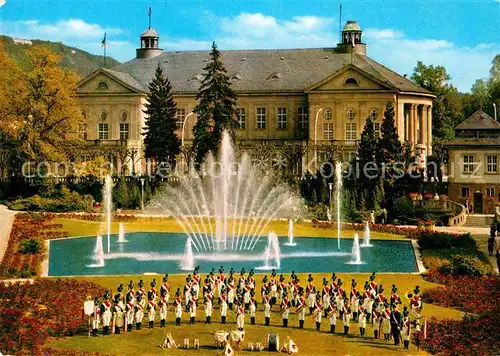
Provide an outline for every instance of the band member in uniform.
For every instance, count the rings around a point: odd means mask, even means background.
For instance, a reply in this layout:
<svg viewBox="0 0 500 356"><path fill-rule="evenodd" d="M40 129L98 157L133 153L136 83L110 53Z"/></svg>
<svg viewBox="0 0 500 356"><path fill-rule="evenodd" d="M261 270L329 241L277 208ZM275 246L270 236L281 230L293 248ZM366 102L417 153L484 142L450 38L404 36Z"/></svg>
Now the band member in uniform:
<svg viewBox="0 0 500 356"><path fill-rule="evenodd" d="M281 273L279 280L278 290L278 294L280 302L284 301L283 300L284 295L287 291L287 285L285 282L285 277ZM294 292L290 291L290 297L293 301L293 293Z"/></svg>
<svg viewBox="0 0 500 356"><path fill-rule="evenodd" d="M342 319L344 327L344 335L347 335L349 331L351 317L352 315L351 309L350 308L346 308L342 316Z"/></svg>
<svg viewBox="0 0 500 356"><path fill-rule="evenodd" d="M138 282L138 288L139 286L138 292L144 296L146 295L146 292L143 287L144 287L144 283L142 279ZM137 295L133 296L136 298L137 298Z"/></svg>
<svg viewBox="0 0 500 356"><path fill-rule="evenodd" d="M235 289L236 291L235 281L233 277L230 277L229 279L227 296L227 300L229 309L232 310L235 299Z"/></svg>
<svg viewBox="0 0 500 356"><path fill-rule="evenodd" d="M224 324L226 323L227 311L228 310L227 297L225 290L226 289L222 289L221 292L220 303L219 301L220 307L221 319L221 323Z"/></svg>
<svg viewBox="0 0 500 356"><path fill-rule="evenodd" d="M100 320L100 313L101 311L100 304L97 296L94 300L94 305L92 317L92 328L93 326L92 334L93 338L98 336L98 331Z"/></svg>
<svg viewBox="0 0 500 356"><path fill-rule="evenodd" d="M246 284L246 278L245 273L246 273L244 268L243 267L240 273L240 277L238 282L238 286L241 290Z"/></svg>
<svg viewBox="0 0 500 356"><path fill-rule="evenodd" d="M113 308L113 321L114 333L116 334L120 334L120 330L122 325L123 325L124 313L124 308L123 303L121 299L121 292L119 287L118 291L119 291L115 296Z"/></svg>
<svg viewBox="0 0 500 356"><path fill-rule="evenodd" d="M360 336L363 337L365 336L365 333L367 321L367 315L368 313L362 305L359 310L358 321L359 328L360 332Z"/></svg>
<svg viewBox="0 0 500 356"><path fill-rule="evenodd" d="M268 289L265 296L264 295L263 303L264 307L265 325L268 326L270 325L271 309L271 303L270 290Z"/></svg>
<svg viewBox="0 0 500 356"><path fill-rule="evenodd" d="M111 312L112 305L110 302L110 298L111 296L109 291L106 291L104 295L104 300L102 304L101 303L101 308L100 313L102 317L103 331L103 335L109 335L110 331L110 326L112 315L112 310Z"/></svg>
<svg viewBox="0 0 500 356"><path fill-rule="evenodd" d="M420 314L422 309L422 303L421 298L419 295L420 291L419 286L416 286L413 292L413 295L409 293L410 301L411 314L413 318L420 318Z"/></svg>
<svg viewBox="0 0 500 356"><path fill-rule="evenodd" d="M390 341L391 329L391 323L390 321L391 317L391 312L389 308L389 306L386 302L385 309L381 314L382 320L382 331L384 335L384 339L387 343L388 342Z"/></svg>
<svg viewBox="0 0 500 356"><path fill-rule="evenodd" d="M335 328L338 315L337 308L335 303L333 299L330 299L330 304L329 302L327 317L329 318L330 326L330 333L335 333Z"/></svg>
<svg viewBox="0 0 500 356"><path fill-rule="evenodd" d="M177 291L175 295L175 299L173 303L174 308L175 312L176 320L176 326L180 326L181 325L182 311L182 304L181 293L179 289L177 289Z"/></svg>
<svg viewBox="0 0 500 356"><path fill-rule="evenodd" d="M188 303L188 308L190 315L190 324L195 324L196 314L197 305L197 301L195 297L195 292L193 288L190 293L191 297Z"/></svg>
<svg viewBox="0 0 500 356"><path fill-rule="evenodd" d="M169 288L164 288L164 284L163 283L160 289L160 297L158 301L158 305L160 316L160 327L166 327L166 321L168 309L168 294ZM164 283L166 282L165 278L167 277L164 277Z"/></svg>
<svg viewBox="0 0 500 356"><path fill-rule="evenodd" d="M309 311L311 315L315 307L316 297L316 289L312 282L313 282L313 278L310 273L308 279L308 283L306 287L306 295L308 303Z"/></svg>
<svg viewBox="0 0 500 356"><path fill-rule="evenodd" d="M406 306L405 308L404 306L402 323L401 334L404 346L404 349L409 349L409 345L411 336L411 322L409 317L409 313Z"/></svg>
<svg viewBox="0 0 500 356"><path fill-rule="evenodd" d="M247 280L247 283L243 290L243 300L245 308L245 310L248 310L251 296L251 290L252 290Z"/></svg>
<svg viewBox="0 0 500 356"><path fill-rule="evenodd" d="M397 304L393 304L395 305L392 305L392 310L390 314L391 333L394 339L394 345L399 346L400 342L400 330L402 322L402 317L400 312L397 307Z"/></svg>
<svg viewBox="0 0 500 356"><path fill-rule="evenodd" d="M257 307L257 301L255 298L255 292L253 291L251 291L251 296L249 304L250 317L250 321L253 326L255 324L255 320Z"/></svg>
<svg viewBox="0 0 500 356"><path fill-rule="evenodd" d="M169 302L170 292L170 287L168 283L168 274L165 274L165 275L162 280L162 283L160 287L160 296L164 296L163 297L166 301L167 304Z"/></svg>
<svg viewBox="0 0 500 356"><path fill-rule="evenodd" d="M206 319L205 323L207 324L211 324L211 318L213 306L213 294L211 290L209 290L205 295L204 297L205 301L205 313Z"/></svg>
<svg viewBox="0 0 500 356"><path fill-rule="evenodd" d="M322 300L322 303L324 312L324 316L327 317L327 315L330 303L330 288L328 280L325 278L323 278Z"/></svg>
<svg viewBox="0 0 500 356"><path fill-rule="evenodd" d="M299 293L299 299L297 303L296 312L298 316L299 324L299 328L303 330L304 325L304 321L306 308L307 307L305 298L304 297L302 289Z"/></svg>
<svg viewBox="0 0 500 356"><path fill-rule="evenodd" d="M252 268L249 273L249 275L247 283L250 287L251 291L254 291L255 289L255 281L254 272Z"/></svg>
<svg viewBox="0 0 500 356"><path fill-rule="evenodd" d="M364 295L365 297L362 305L365 310L366 310L367 314L367 320L369 323L373 310L374 299L370 292L367 296L366 292Z"/></svg>
<svg viewBox="0 0 500 356"><path fill-rule="evenodd" d="M376 309L374 309L372 315L372 323L374 331L374 338L377 339L381 336L380 334L381 330L382 316L382 312Z"/></svg>
<svg viewBox="0 0 500 356"><path fill-rule="evenodd" d="M184 288L184 299L186 311L189 311L189 304L192 297L192 284L191 277L189 274L187 278L186 276L186 282Z"/></svg>
<svg viewBox="0 0 500 356"><path fill-rule="evenodd" d="M199 266L197 266L194 271L191 285L192 289L191 288L191 293L195 298L197 301L199 297L200 285L201 276L199 274ZM212 282L215 283L215 281Z"/></svg>
<svg viewBox="0 0 500 356"><path fill-rule="evenodd" d="M131 280L128 286L129 290L126 295L125 300L126 304L125 306L127 331L132 331L132 326L134 322L135 304L136 298L135 296L136 294L134 290L134 284L132 280Z"/></svg>
<svg viewBox="0 0 500 356"><path fill-rule="evenodd" d="M314 305L313 310L311 314L315 319L316 325L316 330L319 331L320 331L322 316L322 311L321 298L318 293L318 295L316 297L316 301Z"/></svg>
<svg viewBox="0 0 500 356"><path fill-rule="evenodd" d="M288 326L289 310L290 312L291 303L288 298L286 294L284 294L282 298L281 307L281 313L283 322L283 326L286 327Z"/></svg>
<svg viewBox="0 0 500 356"><path fill-rule="evenodd" d="M142 322L144 315L144 309L146 305L144 294L139 291L138 291L136 295L135 311L136 325L136 330L141 330L142 326Z"/></svg>
<svg viewBox="0 0 500 356"><path fill-rule="evenodd" d="M245 318L244 312L245 314L244 306L241 299L238 302L237 300L236 313L236 318L237 326L238 330L243 331L244 327L244 316Z"/></svg>
<svg viewBox="0 0 500 356"><path fill-rule="evenodd" d="M155 288L156 284L156 282L154 278L150 285L152 287L151 288L148 292L148 302L147 307L148 313L149 329L154 328L154 322L156 314L156 308L157 292Z"/></svg>

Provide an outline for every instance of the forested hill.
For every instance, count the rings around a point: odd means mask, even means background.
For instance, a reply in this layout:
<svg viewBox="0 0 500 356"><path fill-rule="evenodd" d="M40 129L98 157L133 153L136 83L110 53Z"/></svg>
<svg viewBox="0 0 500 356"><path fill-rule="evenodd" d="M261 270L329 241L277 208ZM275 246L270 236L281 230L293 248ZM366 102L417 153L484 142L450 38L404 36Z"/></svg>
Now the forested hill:
<svg viewBox="0 0 500 356"><path fill-rule="evenodd" d="M33 46L39 46L47 48L51 51L62 56L60 64L63 67L72 70L82 77L87 75L96 69L103 66L103 56L94 55L74 47L67 46L59 42L52 42L40 40L29 40L19 41L19 39L14 40L13 38L1 35L0 36L0 43L3 43L3 50L23 68L27 68L27 59L25 51ZM110 68L120 63L113 58L107 57L107 63L106 67Z"/></svg>

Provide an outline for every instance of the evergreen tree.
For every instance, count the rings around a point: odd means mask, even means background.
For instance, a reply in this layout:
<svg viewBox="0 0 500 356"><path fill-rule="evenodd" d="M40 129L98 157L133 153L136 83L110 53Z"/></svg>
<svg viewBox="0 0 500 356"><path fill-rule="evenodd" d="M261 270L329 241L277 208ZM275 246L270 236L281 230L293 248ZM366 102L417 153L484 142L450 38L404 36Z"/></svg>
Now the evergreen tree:
<svg viewBox="0 0 500 356"><path fill-rule="evenodd" d="M388 102L384 114L384 119L381 125L381 129L380 150L377 151L382 154L383 160L380 162L397 162L401 161L402 157L402 145L401 143L395 127L395 119L394 121L395 113L394 106L393 102Z"/></svg>
<svg viewBox="0 0 500 356"><path fill-rule="evenodd" d="M131 209L136 209L141 207L141 192L139 188L138 182L135 180L131 180L129 183L129 202L128 207Z"/></svg>
<svg viewBox="0 0 500 356"><path fill-rule="evenodd" d="M146 98L147 102L145 106L146 108L143 112L146 114L144 140L146 158L154 158L157 163L168 162L173 169L175 165L176 156L180 153L180 140L175 132L176 128L176 115L177 107L172 95L171 86L168 78L164 77L161 67L158 65L153 79L149 85L149 92Z"/></svg>
<svg viewBox="0 0 500 356"><path fill-rule="evenodd" d="M128 188L127 183L124 176L122 175L119 181L115 186L113 189L112 196L113 194L113 200L116 204L117 209L118 208L127 208L129 205L129 196L128 192L129 192Z"/></svg>
<svg viewBox="0 0 500 356"><path fill-rule="evenodd" d="M374 135L374 129L373 122L370 117L368 117L361 135L361 139L358 151L358 161L359 165L355 168L358 170L359 182L365 200L364 209L367 210L372 210L375 208L374 193L374 189L377 183L378 177L378 168L376 164L377 141Z"/></svg>
<svg viewBox="0 0 500 356"><path fill-rule="evenodd" d="M199 92L197 96L198 104L193 110L198 116L198 120L196 124L193 128L194 140L193 144L196 154L196 162L201 163L209 151L217 155L217 150L221 140L223 131L228 130L234 142L237 123L235 115L236 96L230 86L229 77L220 57L221 56L214 41L210 55L210 61L204 69L205 73Z"/></svg>

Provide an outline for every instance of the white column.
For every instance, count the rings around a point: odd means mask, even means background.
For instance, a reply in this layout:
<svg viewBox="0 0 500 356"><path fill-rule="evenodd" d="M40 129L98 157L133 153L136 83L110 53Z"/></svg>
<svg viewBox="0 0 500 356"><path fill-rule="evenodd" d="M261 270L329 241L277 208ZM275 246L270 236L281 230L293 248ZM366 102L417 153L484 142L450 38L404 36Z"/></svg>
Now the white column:
<svg viewBox="0 0 500 356"><path fill-rule="evenodd" d="M428 155L432 155L432 106L430 105L428 106L427 107L427 149Z"/></svg>

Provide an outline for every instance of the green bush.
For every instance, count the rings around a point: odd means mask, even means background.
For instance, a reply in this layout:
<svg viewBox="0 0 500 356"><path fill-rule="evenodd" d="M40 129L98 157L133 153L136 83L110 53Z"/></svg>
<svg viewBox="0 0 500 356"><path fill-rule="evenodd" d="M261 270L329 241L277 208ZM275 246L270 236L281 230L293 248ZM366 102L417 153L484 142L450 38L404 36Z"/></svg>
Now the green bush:
<svg viewBox="0 0 500 356"><path fill-rule="evenodd" d="M470 233L462 234L452 234L444 232L427 231L423 231L418 238L418 242L422 250L429 249L444 249L457 248L468 249L476 251L477 247L476 241L475 241Z"/></svg>
<svg viewBox="0 0 500 356"><path fill-rule="evenodd" d="M447 274L459 275L478 276L482 276L487 275L492 273L492 269L490 265L482 261L476 257L461 255L454 255L448 263L440 267L439 272Z"/></svg>
<svg viewBox="0 0 500 356"><path fill-rule="evenodd" d="M71 192L67 187L63 186L60 190L57 197L44 197L37 195L22 199L14 200L8 204L9 208L13 210L24 211L35 211L58 212L85 211L91 211L94 203L93 197L89 195L81 195L76 192Z"/></svg>
<svg viewBox="0 0 500 356"><path fill-rule="evenodd" d="M43 247L43 243L40 239L32 238L27 238L29 239L24 239L20 242L18 251L22 254L35 254L41 251Z"/></svg>
<svg viewBox="0 0 500 356"><path fill-rule="evenodd" d="M415 211L413 203L410 198L406 197L400 197L394 201L394 205L391 211L391 215L401 222L407 222L411 219L415 222Z"/></svg>

